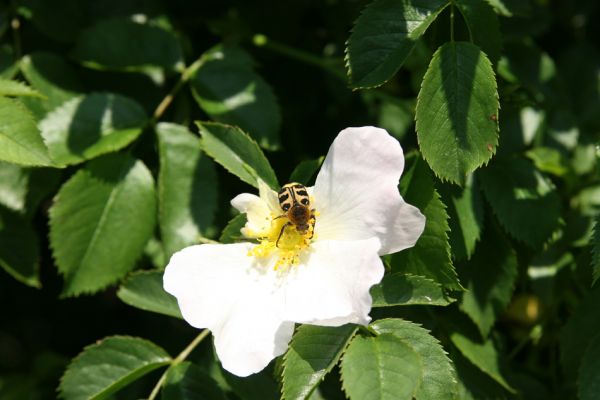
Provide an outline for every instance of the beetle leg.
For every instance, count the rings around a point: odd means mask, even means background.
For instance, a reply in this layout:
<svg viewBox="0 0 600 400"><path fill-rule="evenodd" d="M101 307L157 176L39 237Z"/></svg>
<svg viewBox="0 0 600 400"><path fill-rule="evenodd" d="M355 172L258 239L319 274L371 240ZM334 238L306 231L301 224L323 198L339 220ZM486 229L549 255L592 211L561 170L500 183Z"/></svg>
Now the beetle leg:
<svg viewBox="0 0 600 400"><path fill-rule="evenodd" d="M287 227L292 224L290 222L286 222L282 227L277 240L276 243L276 247L279 247L278 244L280 240L280 239L284 232L286 228Z"/></svg>

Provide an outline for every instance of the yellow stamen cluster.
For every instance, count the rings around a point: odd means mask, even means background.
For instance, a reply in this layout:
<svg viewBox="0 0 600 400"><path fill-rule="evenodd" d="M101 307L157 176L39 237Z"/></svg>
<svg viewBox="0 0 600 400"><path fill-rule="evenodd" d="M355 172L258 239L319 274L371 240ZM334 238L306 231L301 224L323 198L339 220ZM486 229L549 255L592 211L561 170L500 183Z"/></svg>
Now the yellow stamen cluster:
<svg viewBox="0 0 600 400"><path fill-rule="evenodd" d="M275 271L280 268L294 265L300 262L299 256L302 250L306 249L310 244L313 233L313 228L312 224L307 231L303 233L298 232L294 225L288 225L279 239L283 226L290 221L284 216L272 216L270 229L267 234L261 237L257 237L260 243L252 248L248 253L249 256L258 257L268 257L277 253L277 260L274 266Z"/></svg>

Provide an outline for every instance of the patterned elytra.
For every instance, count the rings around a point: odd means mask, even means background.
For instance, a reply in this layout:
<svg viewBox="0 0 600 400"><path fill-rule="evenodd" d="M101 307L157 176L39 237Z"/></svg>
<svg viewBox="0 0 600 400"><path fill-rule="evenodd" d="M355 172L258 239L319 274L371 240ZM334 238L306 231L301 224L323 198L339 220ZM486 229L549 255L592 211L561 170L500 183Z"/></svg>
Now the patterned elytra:
<svg viewBox="0 0 600 400"><path fill-rule="evenodd" d="M303 206L308 207L310 203L309 197L306 189L304 185L295 182L284 185L278 194L279 203L283 211L288 212L293 205L300 204Z"/></svg>

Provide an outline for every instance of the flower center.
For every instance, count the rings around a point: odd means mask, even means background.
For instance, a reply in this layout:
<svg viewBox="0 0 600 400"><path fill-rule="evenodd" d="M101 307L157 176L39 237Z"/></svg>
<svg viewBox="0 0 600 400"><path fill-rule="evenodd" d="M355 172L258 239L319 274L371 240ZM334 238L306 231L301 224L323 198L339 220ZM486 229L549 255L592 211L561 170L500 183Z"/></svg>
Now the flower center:
<svg viewBox="0 0 600 400"><path fill-rule="evenodd" d="M267 235L262 237L257 237L260 243L252 248L248 253L249 256L260 257L268 257L276 253L277 259L274 268L276 270L283 267L294 265L299 263L299 254L310 245L314 232L314 223L309 223L306 230L300 229L295 225L285 216L272 216L270 229Z"/></svg>

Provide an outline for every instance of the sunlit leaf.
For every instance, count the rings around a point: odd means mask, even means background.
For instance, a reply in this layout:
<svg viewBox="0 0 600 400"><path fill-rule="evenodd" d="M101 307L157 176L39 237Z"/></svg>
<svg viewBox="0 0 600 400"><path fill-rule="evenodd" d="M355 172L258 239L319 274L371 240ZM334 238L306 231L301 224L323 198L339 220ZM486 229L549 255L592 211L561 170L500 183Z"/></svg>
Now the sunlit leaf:
<svg viewBox="0 0 600 400"><path fill-rule="evenodd" d="M240 129L235 127L218 123L204 122L197 122L202 138L202 149L217 162L230 172L238 177L243 181L258 188L258 183L257 179L261 179L276 191L280 188L274 172L264 154L256 142Z"/></svg>
<svg viewBox="0 0 600 400"><path fill-rule="evenodd" d="M382 319L371 324L371 328L379 334L391 334L400 339L417 353L421 361L421 367L419 385L414 396L415 400L452 400L456 398L458 389L456 375L452 364L446 352L436 338L432 336L427 330L414 323L398 319Z"/></svg>
<svg viewBox="0 0 600 400"><path fill-rule="evenodd" d="M41 136L31 113L19 101L0 97L0 160L6 161L22 165L35 166L46 166L51 165L51 161L48 155L48 151L42 140Z"/></svg>
<svg viewBox="0 0 600 400"><path fill-rule="evenodd" d="M160 172L158 181L159 221L161 236L164 245L167 259L175 252L189 245L198 243L199 239L206 234L213 221L217 206L217 181L214 163L201 150L200 138L194 135L184 126L167 123L161 123L156 126L160 160Z"/></svg>
<svg viewBox="0 0 600 400"><path fill-rule="evenodd" d="M373 307L385 307L403 305L431 305L444 306L449 304L453 301L447 297L441 285L432 280L422 276L411 275L402 273L395 273L384 276L381 282L371 288L371 293L373 300Z"/></svg>
<svg viewBox="0 0 600 400"><path fill-rule="evenodd" d="M67 101L79 95L83 90L83 86L72 66L63 58L53 53L41 52L35 52L21 58L20 67L23 74L31 86L46 97L43 99L29 99L26 104L35 111L37 116L43 116L45 112L52 110Z"/></svg>
<svg viewBox="0 0 600 400"><path fill-rule="evenodd" d="M261 147L273 150L280 146L279 133L281 122L281 114L277 100L270 86L254 70L254 63L248 54L238 47L220 45L205 53L206 61L194 76L191 82L194 96L201 108L209 115L216 120L225 123L238 126L252 136Z"/></svg>
<svg viewBox="0 0 600 400"><path fill-rule="evenodd" d="M475 250L476 243L479 241L484 221L484 217L483 200L478 183L471 175L466 181L465 186L461 188L454 185L447 184L443 184L439 187L442 199L447 206L449 217L449 224L450 228L449 239L453 256L455 260L469 259Z"/></svg>
<svg viewBox="0 0 600 400"><path fill-rule="evenodd" d="M227 398L215 381L202 369L196 365L189 362L183 362L169 369L162 391L162 400L195 400L199 399L206 400L226 400Z"/></svg>
<svg viewBox="0 0 600 400"><path fill-rule="evenodd" d="M121 278L134 267L154 229L156 205L153 177L143 163L126 155L109 155L93 161L70 178L61 188L50 211L50 242L58 269L65 279L63 294L68 296L98 291Z"/></svg>
<svg viewBox="0 0 600 400"><path fill-rule="evenodd" d="M92 94L75 98L63 104L48 114L39 124L44 141L47 146L50 155L56 165L66 165L79 163L85 160L94 158L103 154L116 151L126 146L138 137L147 119L144 111L138 103L130 99L120 95L101 93Z"/></svg>
<svg viewBox="0 0 600 400"><path fill-rule="evenodd" d="M422 154L437 176L454 183L464 184L468 174L489 161L496 150L498 143L498 113L499 105L494 72L490 62L484 53L474 44L463 42L452 42L445 44L436 51L425 75L418 97L416 112L416 128Z"/></svg>
<svg viewBox="0 0 600 400"><path fill-rule="evenodd" d="M112 336L104 339L95 344L86 347L70 364L61 379L59 390L62 397L66 400L106 399L115 392L146 374L169 363L172 359L164 350L151 342L139 338L120 336Z"/></svg>
<svg viewBox="0 0 600 400"><path fill-rule="evenodd" d="M414 397L421 383L423 362L419 355L406 343L395 335L386 332L375 337L366 337L358 336L353 339L346 351L341 363L342 385L347 396L352 400L409 400Z"/></svg>
<svg viewBox="0 0 600 400"><path fill-rule="evenodd" d="M295 334L288 350L284 357L284 363L282 393L284 399L305 399L309 398L318 385L337 363L348 343L358 328L354 325L349 324L339 327L326 327L306 325L302 325Z"/></svg>
<svg viewBox="0 0 600 400"><path fill-rule="evenodd" d="M24 83L19 81L11 80L4 79L0 78L0 96L23 96L36 97L43 98L44 96Z"/></svg>
<svg viewBox="0 0 600 400"><path fill-rule="evenodd" d="M423 160L417 159L411 168L401 180L401 193L406 201L420 209L426 218L426 222L424 231L413 248L401 252L394 255L392 265L402 269L402 272L426 277L433 280L446 288L453 290L461 290L461 286L458 280L450 255L450 249L448 239L448 215L438 193L435 188L432 173Z"/></svg>

